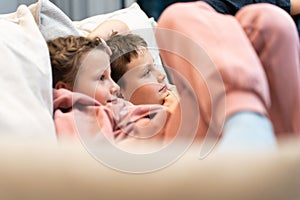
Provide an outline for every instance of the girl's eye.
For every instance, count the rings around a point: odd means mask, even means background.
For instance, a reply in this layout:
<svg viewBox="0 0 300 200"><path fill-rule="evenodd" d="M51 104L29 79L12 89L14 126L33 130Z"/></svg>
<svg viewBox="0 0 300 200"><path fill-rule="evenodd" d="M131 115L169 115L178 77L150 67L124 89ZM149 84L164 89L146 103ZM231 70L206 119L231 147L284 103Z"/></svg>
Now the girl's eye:
<svg viewBox="0 0 300 200"><path fill-rule="evenodd" d="M104 74L103 76L102 74L99 78L100 81L103 81L105 78Z"/></svg>

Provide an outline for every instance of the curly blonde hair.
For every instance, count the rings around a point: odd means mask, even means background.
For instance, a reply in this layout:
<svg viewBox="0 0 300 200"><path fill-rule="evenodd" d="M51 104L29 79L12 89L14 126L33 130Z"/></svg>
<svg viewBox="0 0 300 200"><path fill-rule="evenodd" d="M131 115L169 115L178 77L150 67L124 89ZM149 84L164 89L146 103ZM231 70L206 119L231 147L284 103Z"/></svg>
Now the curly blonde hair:
<svg viewBox="0 0 300 200"><path fill-rule="evenodd" d="M105 51L107 47L103 44L100 38L90 39L83 37L70 36L66 37L61 37L47 42L48 47L50 55L51 64L52 68L53 88L59 80L73 87L76 75L79 69L81 62L82 57L87 53L94 49L99 49Z"/></svg>

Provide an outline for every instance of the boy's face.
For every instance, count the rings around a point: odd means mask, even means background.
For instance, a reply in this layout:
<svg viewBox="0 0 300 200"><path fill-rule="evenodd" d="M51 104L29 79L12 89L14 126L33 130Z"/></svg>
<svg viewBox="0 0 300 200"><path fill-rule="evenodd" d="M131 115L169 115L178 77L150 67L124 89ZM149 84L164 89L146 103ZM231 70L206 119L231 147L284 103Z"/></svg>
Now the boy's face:
<svg viewBox="0 0 300 200"><path fill-rule="evenodd" d="M128 100L134 104L163 104L165 98L168 94L168 87L165 81L165 75L155 68L153 58L151 54L148 50L144 50L139 52L138 58L133 58L129 64L127 64L128 70L121 79L123 83L121 88L121 92L125 99Z"/></svg>
<svg viewBox="0 0 300 200"><path fill-rule="evenodd" d="M95 49L86 54L82 60L81 65L78 71L77 78L76 76L74 91L78 92L83 93L93 98L94 98L102 104L105 105L108 103L117 103L117 94L119 90L119 86L111 79L110 72L111 72L110 68L110 64L109 55L103 51Z"/></svg>

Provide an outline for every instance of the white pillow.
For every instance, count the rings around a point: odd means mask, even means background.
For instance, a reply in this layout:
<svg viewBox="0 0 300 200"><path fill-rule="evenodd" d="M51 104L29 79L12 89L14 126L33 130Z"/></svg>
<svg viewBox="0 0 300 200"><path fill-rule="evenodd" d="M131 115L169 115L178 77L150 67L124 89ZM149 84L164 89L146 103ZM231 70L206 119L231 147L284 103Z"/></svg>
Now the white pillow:
<svg viewBox="0 0 300 200"><path fill-rule="evenodd" d="M53 110L51 81L52 82L49 55L47 46L27 6L21 5L15 13L0 15L0 81L0 97L1 101L0 108L0 126L1 136L11 136L20 139L27 139L35 141L40 138L45 138L50 141L56 141L55 130L52 115Z"/></svg>
<svg viewBox="0 0 300 200"><path fill-rule="evenodd" d="M133 3L132 5L126 8L115 11L110 13L97 15L90 17L80 21L75 21L73 22L76 28L81 31L83 35L87 35L101 23L109 19L118 19L122 21L127 24L131 31L132 30L149 28L153 28L151 22L151 18L148 18L146 14L142 11L137 3Z"/></svg>

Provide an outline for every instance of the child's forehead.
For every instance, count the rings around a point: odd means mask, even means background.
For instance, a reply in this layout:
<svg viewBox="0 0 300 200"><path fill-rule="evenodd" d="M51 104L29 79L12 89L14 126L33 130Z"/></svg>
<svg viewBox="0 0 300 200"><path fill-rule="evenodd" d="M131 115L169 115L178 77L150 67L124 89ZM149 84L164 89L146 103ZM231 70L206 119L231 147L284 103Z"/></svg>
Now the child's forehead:
<svg viewBox="0 0 300 200"><path fill-rule="evenodd" d="M144 58L148 60L154 60L152 55L148 48L144 47L139 48L137 49L138 57L140 58Z"/></svg>
<svg viewBox="0 0 300 200"><path fill-rule="evenodd" d="M98 69L105 70L110 67L110 61L109 56L105 51L105 50L98 49L94 49L86 53L82 58L81 64L80 68L83 69L87 70L88 69Z"/></svg>
<svg viewBox="0 0 300 200"><path fill-rule="evenodd" d="M88 62L92 61L92 62L96 60L100 60L105 61L109 60L110 57L108 53L103 49L96 48L91 50L87 52L86 52L82 59L83 62Z"/></svg>

